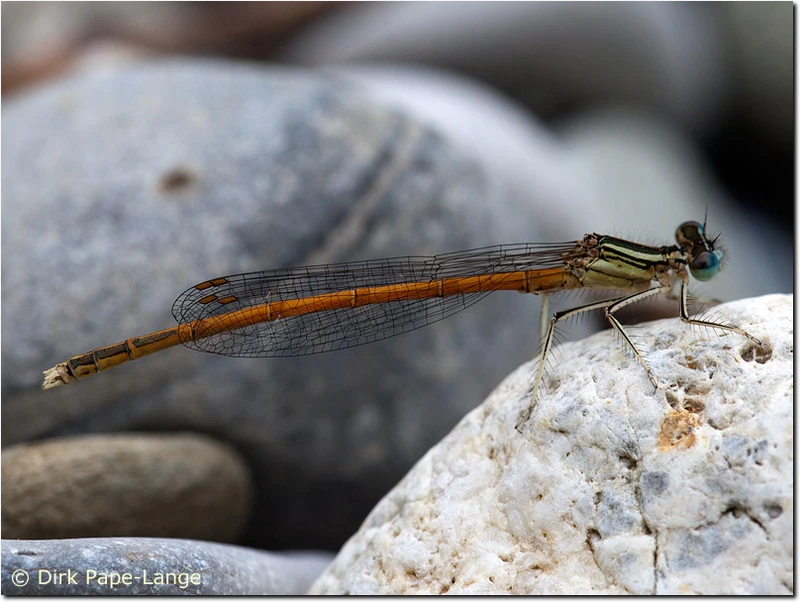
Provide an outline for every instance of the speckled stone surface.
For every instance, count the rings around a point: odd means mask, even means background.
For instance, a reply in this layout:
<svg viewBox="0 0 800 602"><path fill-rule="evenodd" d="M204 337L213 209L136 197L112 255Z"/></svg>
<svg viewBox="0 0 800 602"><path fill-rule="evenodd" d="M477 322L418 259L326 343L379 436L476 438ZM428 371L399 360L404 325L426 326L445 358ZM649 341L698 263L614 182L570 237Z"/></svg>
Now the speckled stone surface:
<svg viewBox="0 0 800 602"><path fill-rule="evenodd" d="M789 594L793 593L793 298L782 294L728 303L712 309L716 319L739 325L761 340L761 346L739 336L703 338L678 320L651 322L634 329L661 387L654 391L643 370L608 332L561 347L530 419L518 434L513 425L530 401L535 363L523 365L425 457L379 504L310 591L322 594L728 594Z"/></svg>

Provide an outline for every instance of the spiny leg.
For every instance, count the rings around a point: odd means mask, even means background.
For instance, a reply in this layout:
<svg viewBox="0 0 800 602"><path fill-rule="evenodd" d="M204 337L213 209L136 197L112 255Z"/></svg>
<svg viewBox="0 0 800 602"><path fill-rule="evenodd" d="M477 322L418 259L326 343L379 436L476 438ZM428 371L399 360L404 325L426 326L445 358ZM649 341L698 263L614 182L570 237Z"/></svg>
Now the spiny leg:
<svg viewBox="0 0 800 602"><path fill-rule="evenodd" d="M731 325L727 325L704 320L695 319L690 317L688 313L688 281L682 281L680 299L680 317L683 322L688 324L707 327L727 331L734 332L747 338L760 345L761 341L740 328Z"/></svg>
<svg viewBox="0 0 800 602"><path fill-rule="evenodd" d="M544 368L549 352L552 347L556 324L560 321L582 313L603 308L624 298L618 298L607 299L570 309L554 313L551 319L543 340L541 355L535 378L531 400L529 405L520 416L515 426L516 431L521 432L522 426L529 420L535 405L538 390L541 384L544 372ZM543 296L543 311L546 310L546 305L544 300L547 296ZM544 331L544 318L542 318L542 328Z"/></svg>
<svg viewBox="0 0 800 602"><path fill-rule="evenodd" d="M619 334L632 350L636 358L645 369L649 379L655 388L658 389L658 384L649 366L641 353L633 342L621 323L616 317L614 313L622 308L645 299L654 295L668 293L672 285L666 285L659 287L653 288L638 292L620 299L607 306L605 310L606 317L613 328Z"/></svg>
<svg viewBox="0 0 800 602"><path fill-rule="evenodd" d="M609 299L555 313L550 321L549 327L543 343L541 357L537 371L530 405L521 415L515 427L520 433L522 427L529 419L535 406L537 394L543 376L545 363L552 344L556 324L563 319L589 311L604 308L608 321L633 351L636 358L646 370L649 379L655 388L659 388L657 382L644 357L633 342L614 313L624 307L658 294L665 294L669 297L674 298L671 292L671 284L659 287L652 288L623 297ZM713 328L737 333L748 338L756 343L761 344L760 340L738 327L702 320L690 318L688 314L687 304L688 296L688 283L683 280L680 297L680 318L684 323ZM543 295L543 305L542 330L545 321L546 297Z"/></svg>
<svg viewBox="0 0 800 602"><path fill-rule="evenodd" d="M606 316L614 329L618 332L633 351L638 360L646 370L649 379L657 390L658 384L654 375L643 356L631 339L619 321L614 314L618 310L629 305L640 301L657 294L669 294L671 290L671 285L666 285L661 287L653 288L625 297L606 307ZM745 331L737 327L708 321L690 318L688 314L688 281L682 281L680 300L680 318L684 323L713 328L737 333L750 339L760 345L760 341Z"/></svg>

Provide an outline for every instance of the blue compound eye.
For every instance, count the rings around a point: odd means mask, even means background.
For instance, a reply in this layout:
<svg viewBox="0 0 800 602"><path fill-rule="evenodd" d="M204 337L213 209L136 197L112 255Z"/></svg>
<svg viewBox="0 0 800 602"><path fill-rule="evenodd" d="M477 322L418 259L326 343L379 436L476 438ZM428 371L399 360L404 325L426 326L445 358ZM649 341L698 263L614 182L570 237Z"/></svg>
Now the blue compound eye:
<svg viewBox="0 0 800 602"><path fill-rule="evenodd" d="M703 251L693 258L689 266L693 277L699 281L706 281L710 280L718 273L720 264L721 252L717 252Z"/></svg>

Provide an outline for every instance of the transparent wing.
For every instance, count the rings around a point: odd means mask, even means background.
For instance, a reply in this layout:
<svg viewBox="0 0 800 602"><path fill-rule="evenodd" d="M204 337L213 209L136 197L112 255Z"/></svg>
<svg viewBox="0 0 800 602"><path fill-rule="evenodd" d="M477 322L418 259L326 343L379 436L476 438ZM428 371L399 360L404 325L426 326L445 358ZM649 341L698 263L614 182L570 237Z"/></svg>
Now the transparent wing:
<svg viewBox="0 0 800 602"><path fill-rule="evenodd" d="M319 295L362 288L438 281L443 279L482 276L488 279L502 273L558 267L582 252L577 242L556 244L519 244L495 246L434 256L413 256L262 271L228 276L207 281L185 291L173 304L172 314L179 323L216 318L235 311L285 300L310 300ZM301 314L243 327L196 340L183 341L186 346L205 352L238 357L285 357L321 353L365 344L408 332L448 317L474 304L492 291L483 291L415 299L403 299L402 286L397 286L394 301Z"/></svg>

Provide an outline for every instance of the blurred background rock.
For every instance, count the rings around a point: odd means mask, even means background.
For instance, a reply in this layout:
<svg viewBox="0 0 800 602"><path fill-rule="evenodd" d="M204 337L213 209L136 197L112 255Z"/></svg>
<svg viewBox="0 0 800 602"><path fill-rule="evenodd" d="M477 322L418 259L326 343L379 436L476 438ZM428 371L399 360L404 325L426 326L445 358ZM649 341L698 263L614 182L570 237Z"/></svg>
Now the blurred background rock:
<svg viewBox="0 0 800 602"><path fill-rule="evenodd" d="M402 179L377 199L371 229L345 248L327 248L322 261L441 252L499 242L569 240L595 230L668 245L679 222L709 214L709 230L721 233L732 260L703 293L725 299L793 290L793 6L789 3L115 3L2 3L3 177L3 446L67 435L116 431L198 431L237 448L248 465L256 488L253 516L240 542L263 548L337 548L414 462L538 345L536 300L520 298L497 302L488 309L373 347L294 363L202 357L181 349L58 391L39 392L39 371L77 352L170 325L169 304L184 288L200 280L246 269L265 269L320 259L319 244L337 225L323 211L356 181L347 170L278 165L268 127L248 127L260 113L284 126L262 97L270 91L280 103L330 112L350 131L358 130L366 173L381 166L377 153L418 135ZM142 217L133 201L171 197L158 176L181 164L206 139L220 151L201 162L199 185L189 176L183 202L214 219L225 214L226 193L245 205L252 239L209 259L202 237L181 244L184 261L167 247L174 218L190 229L195 211L146 210L153 237L136 238ZM35 168L40 147L83 161L79 185ZM191 99L222 122L193 134L181 120ZM105 246L91 223L54 216L65 202L73 217L108 210ZM309 134L323 149L354 149L347 140L316 129ZM98 100L61 115L56 109L68 93ZM255 180L259 164L286 187L277 191ZM135 253L115 260L114 243L139 241ZM40 254L49 245L51 258L69 262L68 278ZM243 225L223 220L220 232L232 238ZM163 139L158 123L178 124ZM649 315L675 315L652 304ZM130 165L126 180L114 165ZM211 59L248 60L246 66ZM109 127L129 118L129 129ZM305 232L291 234L301 220Z"/></svg>

